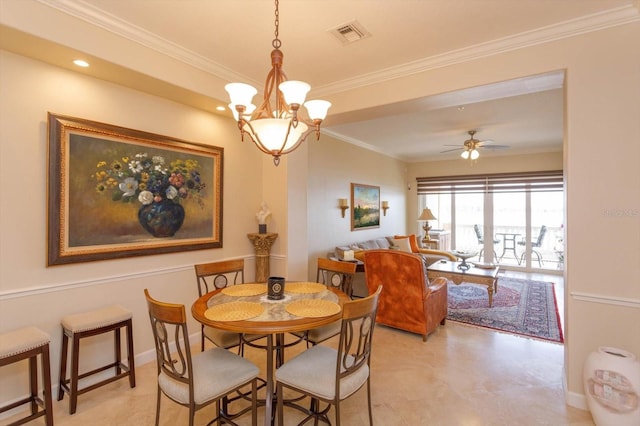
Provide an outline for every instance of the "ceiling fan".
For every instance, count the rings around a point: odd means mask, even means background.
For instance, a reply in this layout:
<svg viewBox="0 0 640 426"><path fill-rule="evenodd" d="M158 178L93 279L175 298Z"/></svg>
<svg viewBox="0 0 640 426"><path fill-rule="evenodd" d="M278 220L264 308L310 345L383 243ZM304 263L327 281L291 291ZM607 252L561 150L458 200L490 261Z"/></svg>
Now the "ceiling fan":
<svg viewBox="0 0 640 426"><path fill-rule="evenodd" d="M462 147L441 151L441 153L456 151L462 149L461 157L464 159L469 159L474 160L479 157L479 148L486 149L506 149L510 147L506 145L502 145L492 144L493 140L479 140L474 137L476 130L469 130L468 133L470 135L470 139L468 139L464 142ZM445 145L448 146L455 146L453 145Z"/></svg>

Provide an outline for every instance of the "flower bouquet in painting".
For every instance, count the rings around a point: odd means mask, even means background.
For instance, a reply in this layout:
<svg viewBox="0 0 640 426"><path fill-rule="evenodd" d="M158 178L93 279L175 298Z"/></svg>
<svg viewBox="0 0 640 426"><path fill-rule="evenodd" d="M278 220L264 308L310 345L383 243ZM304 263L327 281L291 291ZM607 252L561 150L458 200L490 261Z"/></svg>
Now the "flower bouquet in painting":
<svg viewBox="0 0 640 426"><path fill-rule="evenodd" d="M201 193L205 186L201 179L199 162L194 159L176 159L171 161L160 155L151 156L144 152L139 152L129 157L127 156L108 161L102 160L97 163L95 173L91 176L96 182L96 192L107 195L115 202L139 204L138 217L141 226L152 235L156 237L172 237L183 224L186 212L180 202L189 200L203 207L204 205Z"/></svg>

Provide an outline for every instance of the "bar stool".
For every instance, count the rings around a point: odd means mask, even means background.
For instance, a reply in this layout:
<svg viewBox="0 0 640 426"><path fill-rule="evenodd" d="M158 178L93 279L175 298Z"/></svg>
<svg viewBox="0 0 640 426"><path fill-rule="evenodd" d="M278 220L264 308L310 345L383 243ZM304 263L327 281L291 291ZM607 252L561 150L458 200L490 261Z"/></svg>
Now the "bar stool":
<svg viewBox="0 0 640 426"><path fill-rule="evenodd" d="M30 392L30 396L0 408L0 413L7 411L30 402L30 415L9 424L8 426L19 425L30 421L41 416L45 416L46 426L53 426L52 396L49 349L50 336L33 325L20 329L0 334L0 366L8 365L25 359L29 359ZM43 379L43 399L38 396L38 383L37 356L41 355Z"/></svg>
<svg viewBox="0 0 640 426"><path fill-rule="evenodd" d="M93 311L70 315L63 318L61 324L63 329L62 340L58 401L62 400L65 392L69 394L70 402L69 409L70 415L76 412L78 394L82 394L114 381L128 376L131 388L135 387L135 373L132 326L132 313L122 307L115 305ZM105 333L114 331L114 339L115 361L111 363L79 375L79 359L80 339ZM94 384L78 389L79 380L106 370L115 366L115 376L104 379ZM120 332L122 327L126 327L127 335L127 350L128 366L121 362L121 340ZM72 353L70 379L66 375L68 346L69 338L72 339Z"/></svg>

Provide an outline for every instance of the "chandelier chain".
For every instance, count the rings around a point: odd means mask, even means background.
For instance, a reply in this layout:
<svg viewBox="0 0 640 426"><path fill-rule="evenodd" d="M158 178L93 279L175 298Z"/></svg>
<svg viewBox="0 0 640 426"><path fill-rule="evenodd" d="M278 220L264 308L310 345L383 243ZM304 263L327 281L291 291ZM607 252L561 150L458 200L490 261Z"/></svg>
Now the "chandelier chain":
<svg viewBox="0 0 640 426"><path fill-rule="evenodd" d="M274 23L275 27L274 33L275 37L272 43L273 48L275 49L279 49L281 45L281 41L279 39L279 1L275 0L275 19Z"/></svg>

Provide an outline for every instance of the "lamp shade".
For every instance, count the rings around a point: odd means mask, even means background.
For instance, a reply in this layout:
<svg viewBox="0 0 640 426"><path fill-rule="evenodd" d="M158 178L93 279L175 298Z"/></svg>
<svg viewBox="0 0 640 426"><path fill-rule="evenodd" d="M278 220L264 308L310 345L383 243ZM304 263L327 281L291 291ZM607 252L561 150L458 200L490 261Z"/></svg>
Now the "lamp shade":
<svg viewBox="0 0 640 426"><path fill-rule="evenodd" d="M323 100L308 100L304 105L308 112L309 117L313 120L318 119L323 120L326 118L328 110L331 105L331 103L327 101Z"/></svg>
<svg viewBox="0 0 640 426"><path fill-rule="evenodd" d="M425 208L422 212L418 219L418 221L424 221L433 220L437 220L437 219L433 214L429 208Z"/></svg>
<svg viewBox="0 0 640 426"><path fill-rule="evenodd" d="M257 93L257 89L247 84L241 83L230 83L225 86L225 90L229 93L231 104L236 105L240 105L247 106L252 104L252 99Z"/></svg>
<svg viewBox="0 0 640 426"><path fill-rule="evenodd" d="M310 85L304 82L300 81L292 80L282 82L279 86L280 91L283 93L286 103L290 105L295 104L302 105L306 98L306 96L310 89Z"/></svg>

